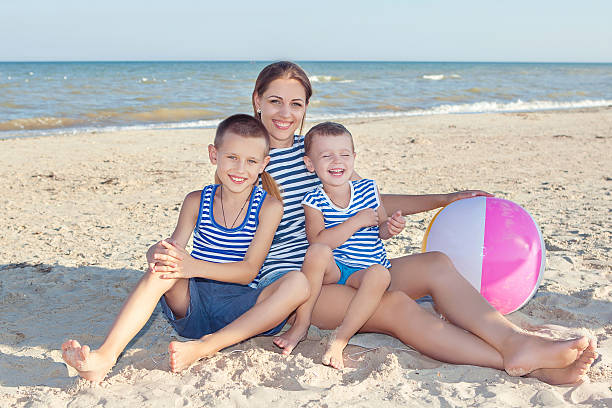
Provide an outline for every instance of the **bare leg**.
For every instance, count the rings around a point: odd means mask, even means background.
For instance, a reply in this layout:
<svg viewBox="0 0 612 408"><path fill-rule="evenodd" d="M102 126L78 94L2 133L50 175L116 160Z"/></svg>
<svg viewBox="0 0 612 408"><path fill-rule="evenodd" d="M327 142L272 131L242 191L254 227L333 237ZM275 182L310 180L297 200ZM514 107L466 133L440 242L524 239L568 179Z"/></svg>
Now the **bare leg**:
<svg viewBox="0 0 612 408"><path fill-rule="evenodd" d="M289 355L298 343L306 337L310 324L312 311L321 289L321 285L325 283L337 282L340 277L340 273L337 266L333 261L331 249L328 246L320 244L313 244L307 250L302 268L303 273L309 281L310 291L310 297L297 309L295 320L290 329L273 340L274 344L283 349L283 355Z"/></svg>
<svg viewBox="0 0 612 408"><path fill-rule="evenodd" d="M402 292L385 292L375 312L360 330L360 332L376 332L390 335L428 356L438 360L455 364L468 364L503 369L503 361L499 352L479 338L433 315L422 308ZM335 285L324 285L312 315L312 323L322 329L335 329L343 320L349 305L355 295L356 290L347 286Z"/></svg>
<svg viewBox="0 0 612 408"><path fill-rule="evenodd" d="M525 375L539 368L563 368L573 363L588 346L588 340L585 336L575 340L559 341L544 338L526 333L494 309L457 271L448 257L438 252L421 254L408 256L392 260L391 274L392 278L390 290L402 291L412 298L417 298L429 293L434 299L438 308L450 322L474 334L494 347L502 355L505 369L510 375L517 376Z"/></svg>
<svg viewBox="0 0 612 408"><path fill-rule="evenodd" d="M277 325L309 297L308 282L303 274L297 270L287 274L263 290L254 306L234 321L222 329L195 341L183 342L172 341L169 346L170 358L170 367L173 372L179 372L187 368L197 360L211 355L220 350L273 328Z"/></svg>
<svg viewBox="0 0 612 408"><path fill-rule="evenodd" d="M117 358L129 342L140 330L146 323L150 317L161 296L165 294L169 306L177 316L185 316L189 303L188 280L183 279L177 280L161 279L158 272L146 272L123 305L100 348L93 351L86 345L81 346L76 340L68 340L62 344L63 358L65 362L76 369L80 376L90 381L100 383L115 363Z"/></svg>
<svg viewBox="0 0 612 408"><path fill-rule="evenodd" d="M346 284L358 290L349 305L345 317L330 339L326 350L322 359L323 364L332 366L337 369L343 369L344 365L342 353L351 338L365 323L372 315L377 307L390 282L390 275L388 270L380 265L372 265L371 267L356 272L350 276Z"/></svg>

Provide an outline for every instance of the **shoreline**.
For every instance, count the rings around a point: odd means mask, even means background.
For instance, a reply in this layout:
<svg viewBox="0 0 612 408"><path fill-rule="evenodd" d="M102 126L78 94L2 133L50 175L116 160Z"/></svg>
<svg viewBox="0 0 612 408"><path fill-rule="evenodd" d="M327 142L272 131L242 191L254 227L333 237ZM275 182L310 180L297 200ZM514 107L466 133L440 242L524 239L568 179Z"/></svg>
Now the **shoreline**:
<svg viewBox="0 0 612 408"><path fill-rule="evenodd" d="M93 347L99 346L120 307L145 268L144 253L150 244L172 233L184 195L213 181L213 167L208 162L206 147L214 137L214 129L136 130L101 133L85 133L2 140L0 178L5 180L5 193L0 200L0 228L4 239L0 251L0 400L1 406L129 405L143 403L162 407L182 401L194 405L296 407L309 403L330 406L414 406L433 405L497 407L552 405L606 406L612 399L612 240L610 212L612 205L612 107L594 109L342 120L354 136L357 151L356 168L360 176L375 179L381 192L413 194L446 192L477 187L513 201L527 209L541 228L546 247L547 265L539 292L521 309L508 317L524 327L549 323L576 331L582 328L598 339L600 356L583 384L564 387L551 386L530 378L513 378L498 370L446 364L430 359L383 335L358 336L358 346L350 346L345 355L348 368L343 373L318 364L326 334L314 328L289 358L281 356L268 337L258 337L229 348L177 375L168 372L167 345L176 336L158 309L138 336L130 344L101 387L90 387L61 361L60 342L73 337ZM390 258L419 252L424 232L435 211L408 216L405 232L384 243ZM555 338L569 335L550 325L540 331Z"/></svg>
<svg viewBox="0 0 612 408"><path fill-rule="evenodd" d="M100 133L109 133L129 131L163 131L186 130L214 129L222 119L216 119L181 122L132 124L120 125L71 127L61 128L24 129L4 130L0 131L0 142L4 140L75 135L85 133L93 134ZM599 106L569 107L555 107L536 109L521 109L490 111L471 111L441 112L436 109L444 107L454 108L468 105L440 105L433 110L388 112L377 113L369 112L335 115L331 114L307 119L306 124L314 124L325 121L333 121L350 123L352 121L373 120L371 121L427 116L462 115L488 115L522 113L555 112L571 112L598 111L612 108L612 101L600 101L607 104ZM30 134L3 135L7 133L32 133ZM562 102L561 104L572 104L572 102ZM36 118L26 118L22 120L33 120ZM553 104L558 102L544 101ZM490 102L481 102L488 105ZM589 100L588 102L598 102ZM511 102L507 105L515 104ZM479 105L475 103L470 105Z"/></svg>

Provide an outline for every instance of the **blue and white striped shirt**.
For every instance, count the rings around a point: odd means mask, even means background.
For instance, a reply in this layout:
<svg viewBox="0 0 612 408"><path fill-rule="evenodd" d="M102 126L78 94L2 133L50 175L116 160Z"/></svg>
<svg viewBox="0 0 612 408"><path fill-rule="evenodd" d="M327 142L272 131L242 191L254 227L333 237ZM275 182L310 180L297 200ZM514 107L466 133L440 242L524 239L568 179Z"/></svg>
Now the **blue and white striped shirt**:
<svg viewBox="0 0 612 408"><path fill-rule="evenodd" d="M214 197L219 185L208 185L202 189L198 219L194 231L192 256L197 259L218 263L238 262L243 260L255 234L259 221L259 213L267 193L259 187L255 186L252 191L244 220L240 225L234 228L226 228L216 222L213 213L213 205ZM259 280L257 276L248 286L256 287Z"/></svg>
<svg viewBox="0 0 612 408"><path fill-rule="evenodd" d="M322 212L326 229L336 226L352 217L360 211L368 208L376 209L381 205L375 181L368 178L350 182L350 191L351 195L349 205L345 208L337 207L329 198L321 186L310 192L304 196L302 203ZM364 269L374 264L379 264L389 269L391 265L387 258L385 249L379 235L379 226L363 227L356 232L343 244L333 250L334 259L348 266Z"/></svg>
<svg viewBox="0 0 612 408"><path fill-rule="evenodd" d="M303 161L304 153L304 136L295 135L293 145L288 148L275 148L270 151L271 161L265 169L275 180L281 189L284 208L284 213L275 235L268 255L265 261L258 278L262 279L262 284L266 285L289 271L301 269L304 257L309 244L305 232L305 218L303 208L301 204L304 194L312 190L321 183L315 173L311 173L307 170Z"/></svg>

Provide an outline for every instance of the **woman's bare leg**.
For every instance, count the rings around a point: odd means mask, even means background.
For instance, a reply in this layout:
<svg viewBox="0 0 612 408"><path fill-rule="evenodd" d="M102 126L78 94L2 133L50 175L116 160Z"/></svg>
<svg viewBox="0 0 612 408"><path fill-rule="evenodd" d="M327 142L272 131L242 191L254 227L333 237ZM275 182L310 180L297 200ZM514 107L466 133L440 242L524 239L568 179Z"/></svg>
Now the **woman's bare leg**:
<svg viewBox="0 0 612 408"><path fill-rule="evenodd" d="M365 332L376 332L390 335L428 356L443 362L489 367L504 370L504 362L502 354L480 338L441 319L424 310L404 293L399 291L391 291L384 295L377 310L360 331ZM355 294L355 289L339 285L324 285L312 315L312 323L323 329L334 329L340 324L349 305ZM552 384L574 383L588 370L594 358L593 353L589 353L589 357L582 358L582 355L564 369L541 369L533 371L530 376Z"/></svg>
<svg viewBox="0 0 612 408"><path fill-rule="evenodd" d="M408 256L392 260L391 274L392 278L390 289L403 292L413 299L428 294L433 297L438 310L452 323L474 334L494 347L503 356L504 368L510 375L520 376L541 368L561 368L572 364L588 346L589 340L585 336L575 340L559 341L544 338L526 333L494 309L458 272L448 257L440 252L433 252Z"/></svg>
<svg viewBox="0 0 612 408"><path fill-rule="evenodd" d="M190 301L188 285L188 280L184 279L175 280L161 279L159 273L147 271L140 280L123 305L100 348L92 351L88 345L81 346L77 340L68 340L62 344L63 358L68 364L76 369L81 377L93 382L101 382L115 363L117 358L134 336L139 332L149 319L160 298L165 295L168 304L177 317L181 317L185 315Z"/></svg>

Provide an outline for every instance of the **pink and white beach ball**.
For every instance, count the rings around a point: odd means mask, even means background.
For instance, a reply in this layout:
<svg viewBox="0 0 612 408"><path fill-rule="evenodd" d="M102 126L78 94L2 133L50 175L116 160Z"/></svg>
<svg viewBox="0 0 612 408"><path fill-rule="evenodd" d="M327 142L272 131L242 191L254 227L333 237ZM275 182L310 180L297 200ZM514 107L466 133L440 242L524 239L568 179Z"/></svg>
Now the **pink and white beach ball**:
<svg viewBox="0 0 612 408"><path fill-rule="evenodd" d="M503 314L508 314L522 307L535 293L540 283L545 267L545 247L540 230L530 214L519 205L508 200L491 197L475 197L456 201L441 209L431 221L424 237L422 247L423 252L440 251L449 256L457 269L483 296L494 307Z"/></svg>

